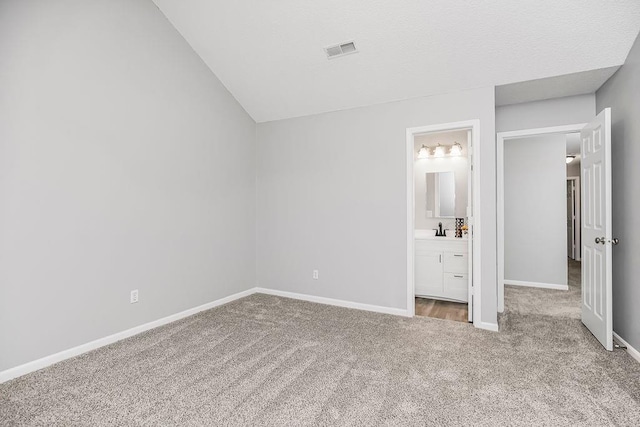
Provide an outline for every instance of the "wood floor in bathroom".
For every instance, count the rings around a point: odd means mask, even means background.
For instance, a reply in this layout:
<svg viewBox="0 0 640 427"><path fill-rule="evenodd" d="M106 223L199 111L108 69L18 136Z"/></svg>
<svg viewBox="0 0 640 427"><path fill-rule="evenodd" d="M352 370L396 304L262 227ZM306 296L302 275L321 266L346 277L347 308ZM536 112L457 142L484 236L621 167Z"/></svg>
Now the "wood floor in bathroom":
<svg viewBox="0 0 640 427"><path fill-rule="evenodd" d="M415 315L464 322L468 322L468 307L467 303L462 303L415 297Z"/></svg>

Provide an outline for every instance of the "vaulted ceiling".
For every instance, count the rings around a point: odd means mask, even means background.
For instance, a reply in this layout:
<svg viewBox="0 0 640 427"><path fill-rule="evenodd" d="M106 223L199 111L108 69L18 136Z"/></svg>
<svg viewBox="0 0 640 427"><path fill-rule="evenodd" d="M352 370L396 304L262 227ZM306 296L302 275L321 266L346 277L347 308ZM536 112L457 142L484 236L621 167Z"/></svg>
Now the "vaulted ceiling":
<svg viewBox="0 0 640 427"><path fill-rule="evenodd" d="M252 117L261 122L473 88L507 84L618 66L623 63L640 29L640 0L547 0L525 1L501 0L466 1L438 0L231 0L154 0L161 10ZM354 40L360 53L328 60L323 49L328 45Z"/></svg>

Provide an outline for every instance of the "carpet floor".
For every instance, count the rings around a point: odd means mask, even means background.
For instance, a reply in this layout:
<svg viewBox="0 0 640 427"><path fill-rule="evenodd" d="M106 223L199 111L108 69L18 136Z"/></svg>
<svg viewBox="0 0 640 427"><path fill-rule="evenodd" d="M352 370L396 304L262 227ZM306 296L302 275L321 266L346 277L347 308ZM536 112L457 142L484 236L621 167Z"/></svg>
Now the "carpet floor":
<svg viewBox="0 0 640 427"><path fill-rule="evenodd" d="M505 309L510 313L549 316L561 318L581 319L581 263L568 258L568 291L561 291L519 286L505 286Z"/></svg>
<svg viewBox="0 0 640 427"><path fill-rule="evenodd" d="M640 366L623 351L606 352L569 309L544 310L519 298L543 297L539 290L507 288L507 310L500 320L501 333L479 330L465 323L421 317L411 319L317 304L260 294L251 296L147 332L0 385L0 425L209 425L213 426L284 425L414 426L427 425L526 425L573 426L640 425ZM546 291L548 304L569 304L557 291Z"/></svg>

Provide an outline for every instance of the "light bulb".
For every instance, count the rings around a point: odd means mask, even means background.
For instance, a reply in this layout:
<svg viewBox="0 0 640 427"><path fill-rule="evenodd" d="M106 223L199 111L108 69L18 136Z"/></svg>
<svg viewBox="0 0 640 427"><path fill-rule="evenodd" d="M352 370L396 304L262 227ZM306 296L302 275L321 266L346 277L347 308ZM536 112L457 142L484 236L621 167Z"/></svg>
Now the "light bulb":
<svg viewBox="0 0 640 427"><path fill-rule="evenodd" d="M434 157L444 157L445 154L444 149L439 143L438 145L435 149L434 155L436 156Z"/></svg>
<svg viewBox="0 0 640 427"><path fill-rule="evenodd" d="M423 159L428 158L429 154L428 148L423 145L422 146L418 152L418 157L419 159Z"/></svg>
<svg viewBox="0 0 640 427"><path fill-rule="evenodd" d="M462 153L461 146L459 143L455 142L453 146L451 147L450 151L450 155L453 156L460 156Z"/></svg>

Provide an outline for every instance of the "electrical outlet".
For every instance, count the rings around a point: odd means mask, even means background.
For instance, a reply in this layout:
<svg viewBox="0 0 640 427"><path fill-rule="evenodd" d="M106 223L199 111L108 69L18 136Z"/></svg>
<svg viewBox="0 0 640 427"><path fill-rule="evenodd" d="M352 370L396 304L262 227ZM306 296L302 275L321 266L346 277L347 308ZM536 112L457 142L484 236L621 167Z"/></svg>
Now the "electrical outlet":
<svg viewBox="0 0 640 427"><path fill-rule="evenodd" d="M318 280L319 278L319 270L313 270L312 277L314 280Z"/></svg>
<svg viewBox="0 0 640 427"><path fill-rule="evenodd" d="M137 303L139 299L138 290L136 289L137 290L132 290L130 294L130 304Z"/></svg>

